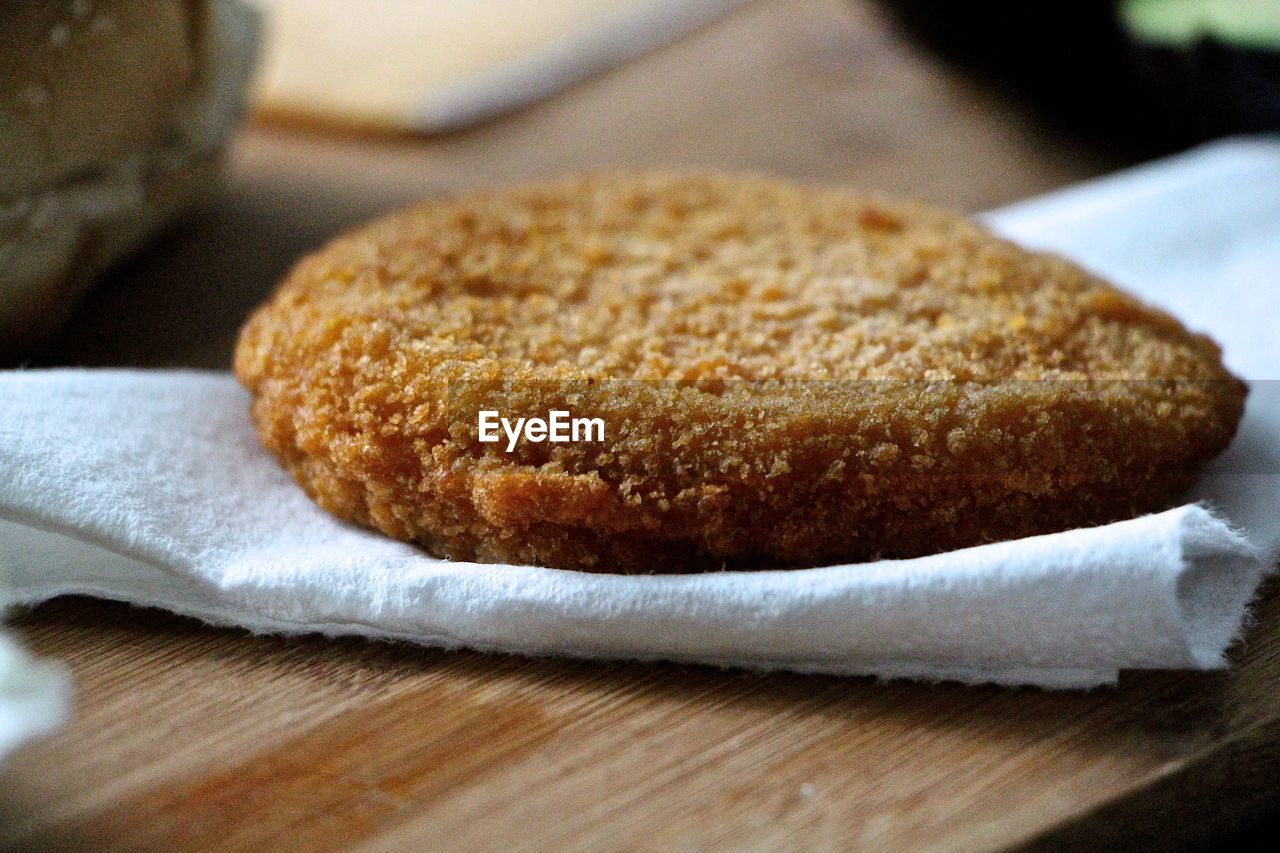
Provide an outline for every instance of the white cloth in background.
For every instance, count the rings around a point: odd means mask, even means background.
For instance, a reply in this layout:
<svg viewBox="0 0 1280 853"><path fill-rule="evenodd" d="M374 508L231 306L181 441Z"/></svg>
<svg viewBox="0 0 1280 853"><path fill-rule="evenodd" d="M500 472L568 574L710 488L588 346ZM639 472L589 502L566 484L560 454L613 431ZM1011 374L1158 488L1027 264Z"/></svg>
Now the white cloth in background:
<svg viewBox="0 0 1280 853"><path fill-rule="evenodd" d="M247 418L248 397L226 373L67 370L0 373L0 562L8 562L17 601L35 602L72 592L164 607L213 622L264 631L354 634L534 655L672 660L754 668L1068 688L1114 683L1120 668L1220 668L1265 566L1262 552L1197 503L1117 524L977 547L918 559L807 570L633 577L439 561L408 545L338 522L314 506L259 444ZM1231 363L1248 376L1276 377L1276 362L1262 332L1280 315L1280 292L1252 277L1280 265L1280 145L1254 141L1226 143L991 215L997 229L1066 251L1159 303L1177 307L1200 297L1183 289L1212 291L1212 305L1250 305L1247 311L1196 309L1183 317L1223 341ZM1270 544L1276 531L1280 398L1265 382L1256 384L1243 439L1196 492ZM1206 214L1191 236L1163 240L1179 229L1186 196Z"/></svg>

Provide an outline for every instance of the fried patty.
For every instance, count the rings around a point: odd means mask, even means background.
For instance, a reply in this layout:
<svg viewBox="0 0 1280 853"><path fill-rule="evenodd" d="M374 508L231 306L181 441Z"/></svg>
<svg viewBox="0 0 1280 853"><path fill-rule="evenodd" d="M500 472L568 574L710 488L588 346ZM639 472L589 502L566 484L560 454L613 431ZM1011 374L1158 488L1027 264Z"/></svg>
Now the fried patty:
<svg viewBox="0 0 1280 853"><path fill-rule="evenodd" d="M1168 506L1232 437L1242 412L1246 387L1223 368L1217 345L1060 257L1024 251L964 218L903 201L746 175L642 174L586 176L432 201L374 222L303 259L241 331L235 373L253 395L252 414L263 442L323 509L445 557L610 572L662 572L816 565L918 555L1129 517ZM479 412L542 418L555 409L604 421L604 441L480 441Z"/></svg>

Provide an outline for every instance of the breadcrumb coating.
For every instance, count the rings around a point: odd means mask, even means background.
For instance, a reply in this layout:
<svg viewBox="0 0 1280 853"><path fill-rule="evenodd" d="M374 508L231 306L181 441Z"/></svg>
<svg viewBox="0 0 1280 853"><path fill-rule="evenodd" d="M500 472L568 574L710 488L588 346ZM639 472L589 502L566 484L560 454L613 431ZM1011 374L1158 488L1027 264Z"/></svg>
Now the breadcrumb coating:
<svg viewBox="0 0 1280 853"><path fill-rule="evenodd" d="M805 566L916 555L1124 518L1166 506L1228 442L1242 414L1245 386L1223 368L1217 345L1059 257L1022 250L961 217L906 202L749 176L681 174L591 175L431 202L372 223L302 260L241 331L235 373L253 395L252 415L263 441L322 508L447 557L621 573ZM541 418L555 408L606 422L604 442L481 443L476 425L480 410Z"/></svg>

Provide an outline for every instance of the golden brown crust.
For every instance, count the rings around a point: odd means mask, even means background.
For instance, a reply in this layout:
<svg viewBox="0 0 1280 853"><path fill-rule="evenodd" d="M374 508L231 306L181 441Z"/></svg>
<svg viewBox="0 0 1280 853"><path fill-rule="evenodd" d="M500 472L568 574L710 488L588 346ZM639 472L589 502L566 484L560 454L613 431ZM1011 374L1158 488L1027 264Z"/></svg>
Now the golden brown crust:
<svg viewBox="0 0 1280 853"><path fill-rule="evenodd" d="M1222 368L1216 345L1058 257L1025 252L961 218L908 203L739 175L596 175L430 203L376 222L305 258L244 328L236 355L236 375L254 394L253 417L266 444L324 509L454 558L627 572L700 570L731 566L791 566L920 554L1130 516L1166 505L1230 439L1243 409L1244 386ZM554 408L605 420L605 443L481 444L477 435L477 412L543 416Z"/></svg>

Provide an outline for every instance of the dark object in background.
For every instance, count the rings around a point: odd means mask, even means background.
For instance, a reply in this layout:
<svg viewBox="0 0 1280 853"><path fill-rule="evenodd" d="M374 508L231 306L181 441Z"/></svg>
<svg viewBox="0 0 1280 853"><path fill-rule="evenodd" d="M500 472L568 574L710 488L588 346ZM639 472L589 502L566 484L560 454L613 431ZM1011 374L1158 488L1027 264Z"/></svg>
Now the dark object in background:
<svg viewBox="0 0 1280 853"><path fill-rule="evenodd" d="M900 29L946 59L985 76L995 84L1031 99L1054 119L1088 127L1141 122L1144 117L1133 116L1135 102L1145 103L1136 76L1132 73L1128 42L1121 30L1112 0L1048 0L1039 3L1022 0L877 0Z"/></svg>
<svg viewBox="0 0 1280 853"><path fill-rule="evenodd" d="M1194 125L1200 136L1232 131L1280 130L1280 0L1123 0L1117 9L1122 28L1132 41L1135 70L1156 104L1169 115L1182 117Z"/></svg>
<svg viewBox="0 0 1280 853"><path fill-rule="evenodd" d="M1225 41L1214 31L1191 31L1180 44L1156 39L1151 32L1133 33L1133 16L1114 0L1051 0L1035 4L1022 0L877 0L899 28L945 58L985 76L995 83L1028 98L1052 121L1109 140L1155 150L1180 146L1231 132L1280 128L1280 50L1251 40L1243 47ZM1180 6L1184 16L1196 20L1184 7L1219 0L1139 0L1146 21L1158 5Z"/></svg>

